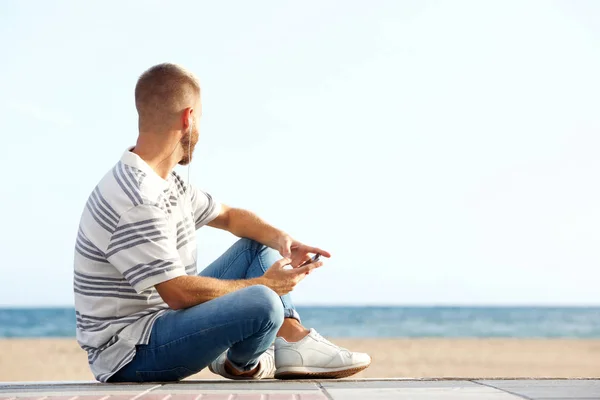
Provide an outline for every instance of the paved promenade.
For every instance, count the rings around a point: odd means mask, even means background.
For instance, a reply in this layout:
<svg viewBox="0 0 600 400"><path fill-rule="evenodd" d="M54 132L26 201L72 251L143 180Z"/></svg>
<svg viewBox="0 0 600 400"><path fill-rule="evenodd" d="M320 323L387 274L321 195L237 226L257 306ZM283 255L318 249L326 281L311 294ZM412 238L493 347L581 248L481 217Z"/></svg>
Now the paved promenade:
<svg viewBox="0 0 600 400"><path fill-rule="evenodd" d="M600 379L563 380L559 379L538 380L506 379L491 380L469 379L417 380L401 379L361 380L347 380L331 381L283 381L271 380L256 382L212 381L185 381L174 384L101 384L92 382L12 383L0 383L0 400L19 398L54 400L241 400L376 400L382 399L441 400L551 400L567 399L578 400L600 400Z"/></svg>

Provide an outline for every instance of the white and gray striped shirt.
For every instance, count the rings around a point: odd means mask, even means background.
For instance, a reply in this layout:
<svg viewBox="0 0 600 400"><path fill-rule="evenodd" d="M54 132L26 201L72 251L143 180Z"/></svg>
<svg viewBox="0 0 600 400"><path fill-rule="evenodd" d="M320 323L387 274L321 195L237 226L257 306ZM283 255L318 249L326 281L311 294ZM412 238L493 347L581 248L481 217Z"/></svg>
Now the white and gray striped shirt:
<svg viewBox="0 0 600 400"><path fill-rule="evenodd" d="M187 274L196 275L196 229L210 222L219 214L221 207L209 194L188 185L173 171L166 181L160 177L139 156L127 150L114 168L105 175L90 195L82 215L76 241L74 260L74 293L77 327L76 336L81 347L87 351L89 364L97 380L104 382L134 357L136 345L148 343L153 323L168 307L153 285Z"/></svg>

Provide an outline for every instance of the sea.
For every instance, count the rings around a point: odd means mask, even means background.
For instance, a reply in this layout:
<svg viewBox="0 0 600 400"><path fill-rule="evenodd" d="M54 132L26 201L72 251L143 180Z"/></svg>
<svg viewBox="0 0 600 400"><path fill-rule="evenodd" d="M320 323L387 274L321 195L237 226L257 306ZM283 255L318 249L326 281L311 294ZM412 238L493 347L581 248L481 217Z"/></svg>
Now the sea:
<svg viewBox="0 0 600 400"><path fill-rule="evenodd" d="M414 338L418 337L441 338L600 338L600 307L421 307L384 307L298 306L304 326L315 327L323 336L334 337L377 338ZM73 308L0 308L0 338L30 338L75 337L75 312Z"/></svg>

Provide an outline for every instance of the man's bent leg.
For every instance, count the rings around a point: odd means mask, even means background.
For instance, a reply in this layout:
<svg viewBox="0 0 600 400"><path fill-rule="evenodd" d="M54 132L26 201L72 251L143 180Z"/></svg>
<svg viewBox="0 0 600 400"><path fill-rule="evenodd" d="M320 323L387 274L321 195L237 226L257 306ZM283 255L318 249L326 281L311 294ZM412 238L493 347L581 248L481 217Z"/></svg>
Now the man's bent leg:
<svg viewBox="0 0 600 400"><path fill-rule="evenodd" d="M239 240L235 243L223 254L216 260L199 273L200 276L211 277L219 279L249 279L262 276L269 267L282 258L278 252L253 240L244 238ZM284 314L285 318L293 318L300 321L300 316L296 311L292 301L291 296L288 294L280 297L284 307Z"/></svg>
<svg viewBox="0 0 600 400"><path fill-rule="evenodd" d="M308 331L300 324L298 316L292 304L290 296L286 295L280 299L284 305L286 317L278 334L279 338L275 341L275 361L277 369L275 373L275 378L336 378L352 375L369 366L371 360L368 355L360 353L353 353L334 345L323 338L313 329ZM262 275L273 263L281 258L277 252L252 240L242 239L237 242L222 256L201 272L201 276L209 276L224 279L235 279L254 278Z"/></svg>
<svg viewBox="0 0 600 400"><path fill-rule="evenodd" d="M255 285L184 310L169 310L156 321L153 327L149 344L138 346L136 355L132 361L108 380L112 382L177 381L195 373L204 368L224 351L229 349L228 358L235 367L241 370L250 370L254 368L261 354L265 352L273 342L283 320L283 310L281 302L275 292L265 286Z"/></svg>

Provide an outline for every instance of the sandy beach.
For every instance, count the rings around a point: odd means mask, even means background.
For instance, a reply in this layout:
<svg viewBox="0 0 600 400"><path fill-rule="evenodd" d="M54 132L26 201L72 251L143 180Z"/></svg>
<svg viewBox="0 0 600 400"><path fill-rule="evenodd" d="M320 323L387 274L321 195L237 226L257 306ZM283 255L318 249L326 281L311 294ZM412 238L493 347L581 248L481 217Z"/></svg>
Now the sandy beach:
<svg viewBox="0 0 600 400"><path fill-rule="evenodd" d="M350 349L369 353L374 360L370 368L355 376L361 378L424 377L600 377L600 340L526 339L332 339L335 343ZM1 339L0 344L0 381L44 381L67 380L94 380L89 370L85 352L79 348L74 339ZM206 369L187 379L219 379Z"/></svg>

